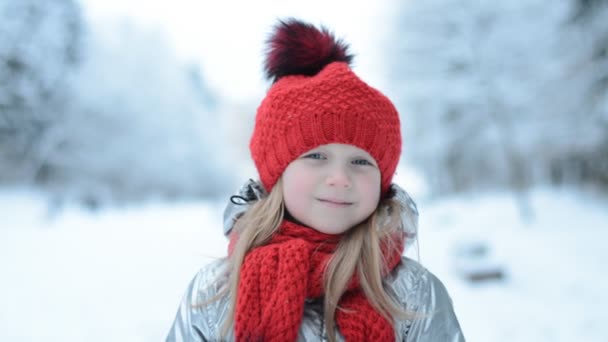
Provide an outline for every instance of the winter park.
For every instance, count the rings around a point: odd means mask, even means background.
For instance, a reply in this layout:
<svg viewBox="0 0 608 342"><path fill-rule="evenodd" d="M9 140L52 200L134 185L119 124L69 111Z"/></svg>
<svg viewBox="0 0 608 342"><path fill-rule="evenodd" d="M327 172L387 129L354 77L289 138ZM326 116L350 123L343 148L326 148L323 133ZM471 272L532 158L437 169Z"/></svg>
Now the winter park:
<svg viewBox="0 0 608 342"><path fill-rule="evenodd" d="M412 200L418 229L406 237L402 254L430 271L446 288L464 338L472 342L607 341L608 274L606 268L608 229L608 0L516 0L505 2L463 0L310 2L295 4L276 0L207 2L188 0L166 2L102 0L0 0L0 341L165 341L196 272L241 248L226 231L225 207L237 200L232 196L249 180L263 179L250 150L259 103L280 83L264 78L266 43L278 18L299 18L326 28L350 46L352 72L390 99L398 112L402 145L391 181L405 190ZM333 213L353 203L330 201ZM310 138L304 132L302 138L283 137L296 145ZM288 151L280 142L271 142L271 148Z"/></svg>

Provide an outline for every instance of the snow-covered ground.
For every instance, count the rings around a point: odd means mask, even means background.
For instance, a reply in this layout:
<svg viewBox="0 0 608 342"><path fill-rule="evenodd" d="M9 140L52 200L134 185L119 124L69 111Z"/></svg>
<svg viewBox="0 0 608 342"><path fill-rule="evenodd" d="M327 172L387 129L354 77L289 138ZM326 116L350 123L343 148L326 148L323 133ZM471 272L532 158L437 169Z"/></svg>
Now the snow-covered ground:
<svg viewBox="0 0 608 342"><path fill-rule="evenodd" d="M190 279L199 267L215 257L223 255L226 245L221 230L222 203L147 204L134 207L91 212L73 206L54 213L48 209L42 196L33 191L0 190L0 341L158 341L163 339L173 319L179 301ZM608 275L604 264L608 256L608 201L591 194L565 190L541 189L530 193L531 218L523 221L513 196L509 194L491 194L443 199L419 204L421 214L419 252L420 261L443 280L452 295L456 311L468 341L531 341L608 341L605 310L608 306ZM458 271L464 263L477 268L500 266L505 275L504 279L477 283L467 282ZM488 250L487 260L464 260L463 252L477 245L486 245ZM408 254L418 258L417 250L411 250Z"/></svg>

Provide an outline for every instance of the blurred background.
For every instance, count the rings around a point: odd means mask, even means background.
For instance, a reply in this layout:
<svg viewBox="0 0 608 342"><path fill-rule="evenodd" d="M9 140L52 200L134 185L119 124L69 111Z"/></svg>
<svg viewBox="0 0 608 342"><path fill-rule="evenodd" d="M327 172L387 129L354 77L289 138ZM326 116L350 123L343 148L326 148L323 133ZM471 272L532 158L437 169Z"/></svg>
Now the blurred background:
<svg viewBox="0 0 608 342"><path fill-rule="evenodd" d="M467 341L607 341L604 309L608 306L608 276L603 262L608 256L604 243L608 237L608 0L515 0L506 2L463 0L308 1L302 4L276 0L207 2L192 0L155 1L131 0L0 0L0 295L0 339L4 341L163 341L188 283L202 265L225 254L227 242L222 235L222 210L229 197L246 179L258 177L247 150L255 112L269 85L262 75L264 43L277 19L292 16L327 27L352 46L355 73L390 97L399 109L404 137L403 153L396 180L417 201L420 212L419 244L407 253L440 277L449 290Z"/></svg>

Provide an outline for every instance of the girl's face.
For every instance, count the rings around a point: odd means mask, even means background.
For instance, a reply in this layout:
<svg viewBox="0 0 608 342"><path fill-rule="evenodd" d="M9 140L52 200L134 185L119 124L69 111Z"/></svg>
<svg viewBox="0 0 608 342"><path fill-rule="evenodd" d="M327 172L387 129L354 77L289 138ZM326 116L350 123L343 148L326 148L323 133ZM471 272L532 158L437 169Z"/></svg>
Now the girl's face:
<svg viewBox="0 0 608 342"><path fill-rule="evenodd" d="M305 153L289 164L282 176L283 184L283 194L286 208L290 215L303 224L324 233L331 234L339 234L344 232L366 219L377 207L380 196L381 176L376 161L365 150L346 144L326 144L313 149Z"/></svg>

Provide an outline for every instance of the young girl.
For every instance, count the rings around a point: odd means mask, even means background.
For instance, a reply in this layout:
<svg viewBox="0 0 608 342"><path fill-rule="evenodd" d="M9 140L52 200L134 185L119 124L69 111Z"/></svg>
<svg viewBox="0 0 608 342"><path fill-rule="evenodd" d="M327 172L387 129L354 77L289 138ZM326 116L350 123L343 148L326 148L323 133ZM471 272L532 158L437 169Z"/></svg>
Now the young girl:
<svg viewBox="0 0 608 342"><path fill-rule="evenodd" d="M405 246L409 246L416 237L418 215L414 204L404 191L391 183L401 152L400 117L390 100L357 77L349 67L352 57L348 52L348 46L328 32L297 20L279 21L270 40L265 69L273 84L258 109L249 148L262 184L250 180L232 200L225 213L225 233L230 236L228 256L202 268L190 284L166 341L464 341L449 295L441 282L417 262L402 256Z"/></svg>

